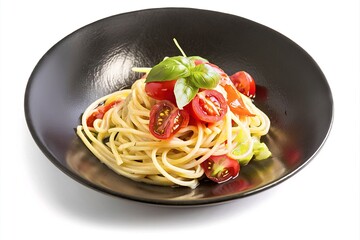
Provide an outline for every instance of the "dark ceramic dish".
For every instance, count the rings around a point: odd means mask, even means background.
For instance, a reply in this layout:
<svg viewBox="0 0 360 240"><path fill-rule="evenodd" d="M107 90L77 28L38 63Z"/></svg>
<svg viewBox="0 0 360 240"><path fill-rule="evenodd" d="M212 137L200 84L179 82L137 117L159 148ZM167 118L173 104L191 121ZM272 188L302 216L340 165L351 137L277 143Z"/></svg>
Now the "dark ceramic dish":
<svg viewBox="0 0 360 240"><path fill-rule="evenodd" d="M299 46L281 34L267 27L237 16L217 12L194 9L169 8L144 10L117 15L95 22L76 31L64 38L48 51L38 63L29 80L25 95L25 113L28 126L33 137L42 151L58 168L77 181L91 188L119 197L149 203L165 205L202 205L223 202L247 196L272 187L290 177L309 162L315 155L326 139L332 123L333 105L331 91L324 75L314 60ZM87 106L97 98L119 89L128 87L140 76L130 70L134 66L152 67L166 56L181 55L171 39L175 37L188 55L198 55L208 59L222 68L229 74L242 70L248 71L256 80L258 87L255 104L269 116L272 125L269 134L264 138L273 154L272 158L259 162L254 162L242 168L241 173L238 178L220 185L203 180L196 190L180 187L174 188L149 185L132 181L117 175L102 164L91 154L77 137L74 130L79 123L79 117Z"/></svg>

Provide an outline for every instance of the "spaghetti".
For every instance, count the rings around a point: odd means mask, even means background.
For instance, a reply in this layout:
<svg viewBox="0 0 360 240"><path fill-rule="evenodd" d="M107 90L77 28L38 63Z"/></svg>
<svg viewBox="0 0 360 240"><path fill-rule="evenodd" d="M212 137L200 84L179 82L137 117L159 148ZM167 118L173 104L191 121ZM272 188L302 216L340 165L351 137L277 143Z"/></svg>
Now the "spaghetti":
<svg viewBox="0 0 360 240"><path fill-rule="evenodd" d="M139 79L132 85L131 89L121 90L100 98L91 104L84 112L81 119L81 124L77 128L77 134L92 153L103 163L117 173L132 180L157 185L177 185L195 188L199 184L199 180L204 174L204 170L201 164L211 156L225 155L237 160L242 164L246 164L252 159L259 160L269 157L270 153L264 143L260 143L260 138L268 132L271 125L268 117L254 105L251 99L241 94L242 99L247 108L251 112L251 116L239 116L228 110L222 120L211 124L200 122L181 128L171 139L163 140L157 138L149 132L150 110L158 101L148 96L145 91L145 79ZM99 106L115 100L117 104L108 109L101 118L95 119L92 126L88 126L87 122L89 118ZM215 89L227 99L227 93L222 86L218 85ZM266 149L259 152L259 146Z"/></svg>

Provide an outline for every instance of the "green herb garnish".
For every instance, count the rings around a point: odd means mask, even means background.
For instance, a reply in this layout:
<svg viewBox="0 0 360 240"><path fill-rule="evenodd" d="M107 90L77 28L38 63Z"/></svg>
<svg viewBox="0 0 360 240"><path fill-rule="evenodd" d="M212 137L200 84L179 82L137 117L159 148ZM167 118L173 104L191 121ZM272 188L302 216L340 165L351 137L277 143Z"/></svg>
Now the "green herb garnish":
<svg viewBox="0 0 360 240"><path fill-rule="evenodd" d="M155 82L177 80L174 90L177 105L179 109L183 109L195 96L200 88L209 89L215 88L218 84L221 78L220 74L214 70L211 66L207 65L208 61L202 57L194 56L187 57L176 41L176 39L173 39L176 45L184 56L177 56L165 58L165 59L151 69L147 77L145 82ZM202 64L195 65L195 60L200 60Z"/></svg>

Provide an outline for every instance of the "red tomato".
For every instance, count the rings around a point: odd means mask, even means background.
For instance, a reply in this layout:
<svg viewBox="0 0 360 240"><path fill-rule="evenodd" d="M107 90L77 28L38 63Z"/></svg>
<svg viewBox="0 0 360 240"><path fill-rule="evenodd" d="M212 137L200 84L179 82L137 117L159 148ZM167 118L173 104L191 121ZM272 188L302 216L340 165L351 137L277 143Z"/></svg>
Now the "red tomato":
<svg viewBox="0 0 360 240"><path fill-rule="evenodd" d="M246 106L243 101L240 94L235 88L234 86L230 85L223 85L224 88L227 93L227 99L228 97L227 103L230 109L233 113L238 115L241 116L241 115L254 116L246 107Z"/></svg>
<svg viewBox="0 0 360 240"><path fill-rule="evenodd" d="M145 91L149 97L151 97L158 100L168 100L172 102L172 103L176 103L176 101L174 93L174 88L176 81L177 80L173 80L169 81L155 82L150 82L146 83L145 87Z"/></svg>
<svg viewBox="0 0 360 240"><path fill-rule="evenodd" d="M201 162L201 167L203 168L207 177L211 180L218 183L226 182L227 181L238 176L240 169L240 165L238 161L230 158L226 155L221 155L219 156L212 156L202 163Z"/></svg>
<svg viewBox="0 0 360 240"><path fill-rule="evenodd" d="M86 122L88 127L93 127L93 124L96 119L102 119L107 111L113 107L117 104L123 101L121 100L118 100L111 102L105 105L97 107L95 111L88 117Z"/></svg>
<svg viewBox="0 0 360 240"><path fill-rule="evenodd" d="M230 78L237 90L243 94L249 97L255 97L256 87L256 86L255 82L251 75L244 71L240 71L230 76Z"/></svg>
<svg viewBox="0 0 360 240"><path fill-rule="evenodd" d="M200 92L196 95L192 101L192 110L196 118L204 122L213 123L219 121L224 117L227 112L227 106L226 101L222 94L215 90L205 90Z"/></svg>
<svg viewBox="0 0 360 240"><path fill-rule="evenodd" d="M198 120L192 108L192 103L185 105L184 107L184 111L186 111L189 115L190 116L189 123L188 125L197 126L198 122L200 122L199 118Z"/></svg>
<svg viewBox="0 0 360 240"><path fill-rule="evenodd" d="M189 115L185 110L180 110L173 104L169 101L163 100L154 105L151 109L150 114L149 130L152 135L159 139L168 139L174 136L176 132L177 132L182 128L187 126L189 121Z"/></svg>

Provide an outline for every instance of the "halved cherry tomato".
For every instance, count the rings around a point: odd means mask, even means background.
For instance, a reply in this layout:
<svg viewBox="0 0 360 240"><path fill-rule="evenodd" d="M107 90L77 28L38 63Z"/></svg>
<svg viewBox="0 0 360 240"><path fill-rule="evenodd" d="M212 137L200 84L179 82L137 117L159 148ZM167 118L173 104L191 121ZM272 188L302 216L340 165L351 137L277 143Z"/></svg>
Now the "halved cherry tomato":
<svg viewBox="0 0 360 240"><path fill-rule="evenodd" d="M158 100L168 100L172 102L172 103L176 103L176 101L174 93L174 88L176 81L177 80L170 80L172 81L154 82L150 82L146 83L145 87L145 91L149 97L151 97Z"/></svg>
<svg viewBox="0 0 360 240"><path fill-rule="evenodd" d="M213 123L219 121L224 117L227 112L227 106L226 101L222 94L215 90L205 90L198 93L194 98L191 103L192 105L192 109L196 118L204 122Z"/></svg>
<svg viewBox="0 0 360 240"><path fill-rule="evenodd" d="M96 119L102 119L107 111L113 107L117 104L122 102L124 100L116 100L102 106L98 106L94 112L87 118L86 122L88 127L93 127L93 124Z"/></svg>
<svg viewBox="0 0 360 240"><path fill-rule="evenodd" d="M189 115L185 110L180 110L173 104L167 100L163 100L154 105L151 109L150 114L149 130L153 136L159 139L168 139L174 136L176 132L177 132L182 128L187 126L189 121Z"/></svg>
<svg viewBox="0 0 360 240"><path fill-rule="evenodd" d="M237 90L243 94L249 97L255 97L256 87L255 81L254 80L250 74L244 71L240 71L230 76L230 78Z"/></svg>
<svg viewBox="0 0 360 240"><path fill-rule="evenodd" d="M227 84L223 86L225 90L227 93L227 103L231 111L235 114L239 115L239 116L243 115L250 116L254 116L246 107L241 97L240 92L237 91L233 85L227 85Z"/></svg>
<svg viewBox="0 0 360 240"><path fill-rule="evenodd" d="M210 156L207 160L202 163L201 164L202 169L203 168L206 175L209 179L215 182L220 183L227 181L238 176L240 169L240 165L238 161L228 157L227 155L222 155L218 156Z"/></svg>

